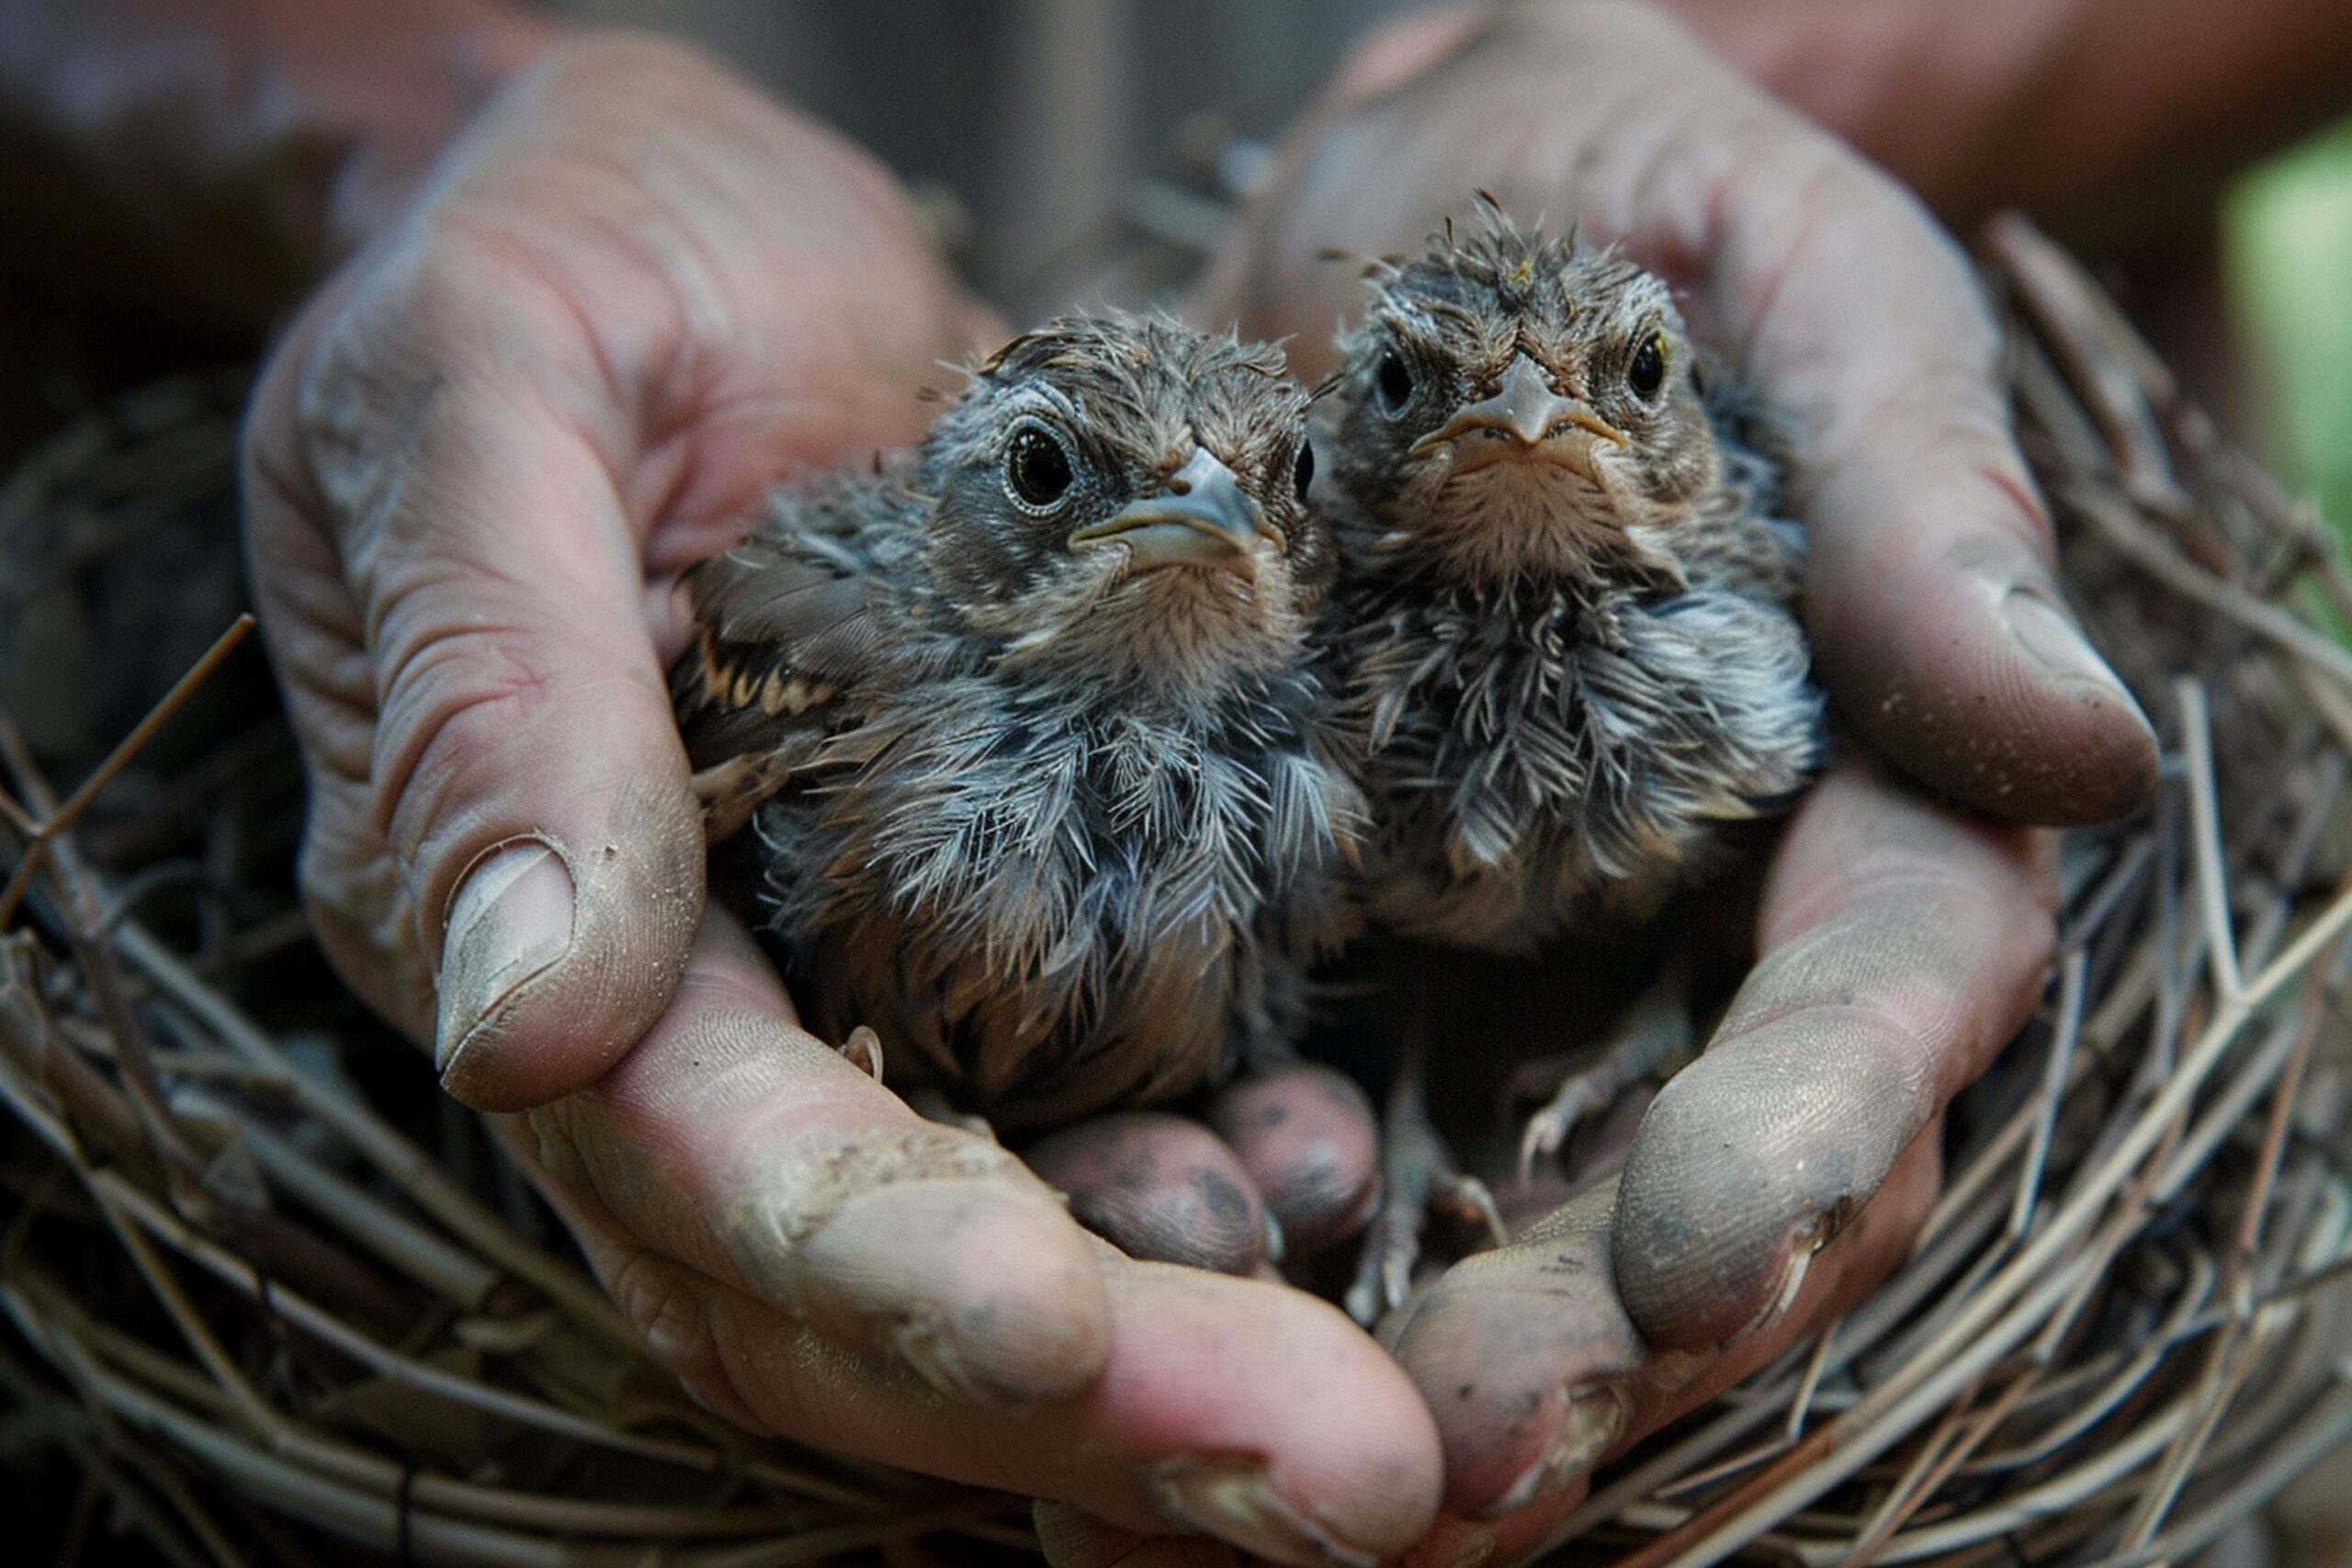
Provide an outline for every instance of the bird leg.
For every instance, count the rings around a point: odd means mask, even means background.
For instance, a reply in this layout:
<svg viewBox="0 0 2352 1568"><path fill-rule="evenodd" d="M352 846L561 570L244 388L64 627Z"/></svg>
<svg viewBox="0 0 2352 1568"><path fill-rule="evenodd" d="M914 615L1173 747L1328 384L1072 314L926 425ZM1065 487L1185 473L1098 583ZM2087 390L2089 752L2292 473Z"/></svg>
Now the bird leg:
<svg viewBox="0 0 2352 1568"><path fill-rule="evenodd" d="M1525 1181L1538 1159L1556 1156L1572 1132L1586 1117L1608 1108L1625 1088L1648 1078L1668 1077L1696 1053L1691 973L1687 954L1678 954L1628 1008L1612 1036L1580 1067L1568 1065L1589 1055L1588 1051L1524 1064L1514 1076L1514 1085L1554 1084L1548 1101L1528 1119L1520 1145L1520 1174Z"/></svg>
<svg viewBox="0 0 2352 1568"><path fill-rule="evenodd" d="M1461 1171L1447 1144L1430 1121L1425 1099L1426 1031L1417 1025L1409 1029L1400 1047L1381 1130L1381 1196L1366 1232L1363 1255L1345 1303L1351 1316L1368 1326L1383 1313L1401 1304L1409 1288L1426 1219L1433 1208L1485 1228L1492 1246L1504 1246L1509 1237L1486 1183Z"/></svg>

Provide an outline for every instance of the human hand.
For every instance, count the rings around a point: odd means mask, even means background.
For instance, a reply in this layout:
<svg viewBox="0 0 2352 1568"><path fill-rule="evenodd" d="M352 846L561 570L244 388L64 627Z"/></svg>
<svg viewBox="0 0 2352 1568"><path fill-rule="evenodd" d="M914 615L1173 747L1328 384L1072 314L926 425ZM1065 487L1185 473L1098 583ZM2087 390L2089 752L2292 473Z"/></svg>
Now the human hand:
<svg viewBox="0 0 2352 1568"><path fill-rule="evenodd" d="M669 580L743 526L777 475L918 432L916 386L994 330L925 247L901 193L870 161L691 51L649 39L589 36L561 43L493 100L433 170L413 202L312 302L271 358L248 423L245 457L252 572L312 783L302 879L322 943L370 1003L434 1050L445 1086L505 1122L622 1309L704 1400L738 1421L928 1472L1063 1499L1133 1527L1200 1529L1285 1561L1393 1554L1427 1528L1438 1483L1435 1433L1408 1379L1331 1308L1274 1286L1130 1263L1080 1231L1053 1193L989 1140L928 1123L797 1023L771 968L739 924L703 904L703 835L662 674L683 637Z"/></svg>
<svg viewBox="0 0 2352 1568"><path fill-rule="evenodd" d="M2052 579L2050 530L2007 430L1996 333L1962 257L1898 187L1734 75L1657 11L1605 0L1415 16L1371 39L1279 152L1275 172L1214 271L1199 312L1260 335L1297 333L1295 364L1311 377L1333 320L1359 307L1352 270L1317 261L1329 245L1374 254L1408 249L1483 186L1510 210L1615 242L1680 286L1694 330L1793 422L1795 504L1814 541L1805 611L1824 678L1848 720L1885 758L1939 793L2009 824L2087 822L2132 810L2154 786L2155 746L2135 705L2075 629ZM1512 1247L1463 1264L1427 1294L1397 1337L1398 1354L1436 1410L1447 1457L1446 1521L1414 1560L1531 1552L1575 1498L1592 1462L1777 1352L1901 1258L1933 1191L1940 1109L2012 1033L2032 1003L2052 939L2052 863L2048 834L1962 819L1875 766L1843 767L1804 804L1776 854L1758 938L1761 959L1705 1055L1658 1097L1614 1187L1589 1195Z"/></svg>

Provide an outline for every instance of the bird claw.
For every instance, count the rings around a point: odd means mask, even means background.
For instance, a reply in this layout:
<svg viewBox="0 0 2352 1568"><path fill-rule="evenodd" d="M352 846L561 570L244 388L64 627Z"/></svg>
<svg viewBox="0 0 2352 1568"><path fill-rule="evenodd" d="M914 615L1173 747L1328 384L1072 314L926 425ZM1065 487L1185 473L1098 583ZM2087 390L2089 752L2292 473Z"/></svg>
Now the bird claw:
<svg viewBox="0 0 2352 1568"><path fill-rule="evenodd" d="M1536 1161L1556 1156L1577 1126L1588 1116L1603 1106L1624 1084L1608 1081L1615 1075L1599 1070L1570 1075L1544 1106L1529 1117L1523 1129L1519 1154L1519 1178L1523 1184L1531 1179Z"/></svg>
<svg viewBox="0 0 2352 1568"><path fill-rule="evenodd" d="M1418 1116L1397 1119L1392 1115L1391 1124L1383 1131L1383 1197L1366 1231L1363 1254L1343 1303L1352 1318L1368 1328L1385 1313L1401 1305L1411 1288L1413 1272L1422 1254L1421 1233L1431 1213L1442 1213L1483 1230L1489 1245L1504 1246L1509 1235L1487 1183L1460 1170L1438 1134Z"/></svg>
<svg viewBox="0 0 2352 1568"><path fill-rule="evenodd" d="M1410 1275L1419 1255L1418 1224L1400 1228L1391 1224L1385 1204L1367 1232L1363 1252L1354 1278L1345 1295L1344 1304L1351 1319L1369 1329L1384 1313L1400 1304L1409 1286Z"/></svg>
<svg viewBox="0 0 2352 1568"><path fill-rule="evenodd" d="M1509 1233L1487 1182L1458 1171L1442 1172L1437 1183L1438 1193L1451 1212L1464 1224L1484 1230L1489 1247L1499 1247L1509 1244Z"/></svg>
<svg viewBox="0 0 2352 1568"><path fill-rule="evenodd" d="M876 1032L865 1025L859 1025L853 1028L838 1047L840 1055L879 1084L884 1081L882 1045Z"/></svg>
<svg viewBox="0 0 2352 1568"><path fill-rule="evenodd" d="M1547 1100L1525 1123L1520 1148L1519 1176L1522 1184L1530 1180L1537 1160L1557 1156L1577 1127L1589 1118L1608 1111L1624 1090L1639 1082L1670 1077L1676 1066L1696 1052L1688 979L1683 962L1675 962L1631 1005L1615 1035L1584 1066L1574 1066L1578 1056L1556 1056L1521 1065L1513 1075L1510 1090L1518 1098L1548 1093Z"/></svg>

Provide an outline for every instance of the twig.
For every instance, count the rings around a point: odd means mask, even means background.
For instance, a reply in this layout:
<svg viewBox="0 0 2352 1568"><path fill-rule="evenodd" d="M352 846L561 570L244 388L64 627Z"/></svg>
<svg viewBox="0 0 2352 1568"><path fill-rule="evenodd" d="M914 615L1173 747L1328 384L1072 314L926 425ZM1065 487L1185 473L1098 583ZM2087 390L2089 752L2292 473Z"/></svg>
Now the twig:
<svg viewBox="0 0 2352 1568"><path fill-rule="evenodd" d="M2082 1021L2086 959L2081 948L2075 948L2062 962L2057 1016L2031 1134L2007 1228L2011 1239L2022 1238L2029 1230L2063 1097L2070 1074Z"/></svg>
<svg viewBox="0 0 2352 1568"><path fill-rule="evenodd" d="M1957 1353L1940 1364L1925 1357L1818 1431L1747 1486L1628 1559L1624 1568L1648 1568L1665 1562L1693 1568L1754 1539L1789 1506L1809 1501L1883 1451L1942 1394L1948 1395L2067 1294L2086 1272L2082 1257L2067 1259L2064 1254L2098 1205L2120 1187L2125 1171L2154 1148L2255 1010L2352 923L2352 895L2338 897L2288 949L2234 998L2225 998L2175 1077L2053 1222L1959 1314L1948 1336Z"/></svg>
<svg viewBox="0 0 2352 1568"><path fill-rule="evenodd" d="M2181 716L2187 756L2192 835L2199 897L2204 921L2209 956L2224 1002L2235 1002L2244 989L2228 904L2228 893L2222 856L2210 722L2202 684L2191 678L2184 677L2176 682L2175 692Z"/></svg>
<svg viewBox="0 0 2352 1568"><path fill-rule="evenodd" d="M40 869L58 837L70 829L99 792L145 745L251 631L254 622L250 613L240 615L62 804L44 813L14 873L0 892L0 930L10 923L32 876Z"/></svg>

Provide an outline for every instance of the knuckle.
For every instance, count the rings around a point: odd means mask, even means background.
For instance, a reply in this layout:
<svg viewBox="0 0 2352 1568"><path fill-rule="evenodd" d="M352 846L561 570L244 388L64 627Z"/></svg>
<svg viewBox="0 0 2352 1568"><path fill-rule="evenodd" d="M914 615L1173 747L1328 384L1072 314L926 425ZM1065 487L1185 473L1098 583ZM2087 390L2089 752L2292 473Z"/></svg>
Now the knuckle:
<svg viewBox="0 0 2352 1568"><path fill-rule="evenodd" d="M503 627L456 625L436 615L432 623L415 626L385 651L382 675L385 690L370 771L377 793L378 828L395 847L413 851L424 823L442 819L437 807L449 790L486 758L497 756L511 744L521 720L546 698L553 676L528 657L519 639Z"/></svg>
<svg viewBox="0 0 2352 1568"><path fill-rule="evenodd" d="M344 792L316 788L297 863L297 882L317 941L342 976L373 1010L418 1040L430 1038L435 983L416 940L416 926L406 891L380 840L366 829L363 815L334 803Z"/></svg>
<svg viewBox="0 0 2352 1568"><path fill-rule="evenodd" d="M1909 1053L1933 1055L1950 1043L2008 1022L2019 996L2030 997L2055 935L2047 909L1996 898L1978 886L1936 870L1907 876L1882 872L1871 887L1880 897L1817 923L1759 962L1724 1024L1725 1036L1747 1033L1802 1012L1843 1012L1873 1024Z"/></svg>
<svg viewBox="0 0 2352 1568"><path fill-rule="evenodd" d="M683 1264L649 1248L632 1247L601 1267L606 1292L631 1327L698 1400L741 1427L787 1433L808 1430L804 1416L791 1403L790 1381L763 1376L744 1360L744 1351L724 1329L713 1310L713 1292L723 1288Z"/></svg>
<svg viewBox="0 0 2352 1568"><path fill-rule="evenodd" d="M507 211L487 212L460 196L420 213L405 243L379 266L366 297L369 307L353 319L388 324L396 320L430 340L436 334L469 333L484 321L511 321L517 311L530 317L549 310L558 291L552 288L539 242Z"/></svg>
<svg viewBox="0 0 2352 1568"><path fill-rule="evenodd" d="M577 375L562 355L576 345L582 320L567 301L563 279L505 220L491 221L456 210L434 210L416 217L402 243L379 258L325 310L307 349L293 349L275 372L292 378L283 424L324 498L347 528L366 539L394 509L450 385L509 375L514 367L514 345L528 345L534 376L553 368ZM492 342L511 345L502 355L483 352Z"/></svg>
<svg viewBox="0 0 2352 1568"><path fill-rule="evenodd" d="M663 1361L684 1376L706 1377L719 1367L703 1281L675 1261L643 1247L630 1247L605 1269L606 1292L628 1323Z"/></svg>

